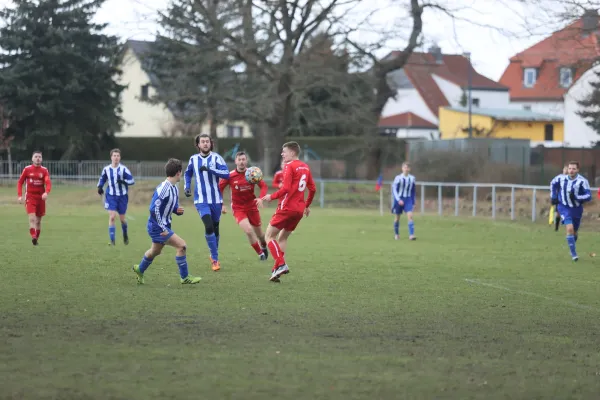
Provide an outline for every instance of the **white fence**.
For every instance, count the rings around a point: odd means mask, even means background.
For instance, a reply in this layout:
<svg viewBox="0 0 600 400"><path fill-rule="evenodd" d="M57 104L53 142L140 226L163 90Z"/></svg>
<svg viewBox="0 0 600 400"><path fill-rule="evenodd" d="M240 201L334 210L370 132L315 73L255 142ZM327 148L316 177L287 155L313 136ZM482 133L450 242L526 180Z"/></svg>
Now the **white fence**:
<svg viewBox="0 0 600 400"><path fill-rule="evenodd" d="M509 218L513 220L527 220L535 221L546 216L550 207L549 196L549 186L532 186L509 184L417 182L417 202L415 212L460 216L477 216L495 218ZM379 210L380 215L389 215L392 198L390 187L391 182L384 182L381 191L376 191L374 181L324 180L316 179L318 192L316 202L321 208L347 208ZM49 169L54 185L96 185L103 167L107 165L106 161L47 161L43 164ZM164 162L147 162L123 161L129 168L137 181L159 181L164 179ZM30 162L13 162L11 166L5 161L0 161L0 185L14 185L21 171ZM271 178L265 178L269 183Z"/></svg>

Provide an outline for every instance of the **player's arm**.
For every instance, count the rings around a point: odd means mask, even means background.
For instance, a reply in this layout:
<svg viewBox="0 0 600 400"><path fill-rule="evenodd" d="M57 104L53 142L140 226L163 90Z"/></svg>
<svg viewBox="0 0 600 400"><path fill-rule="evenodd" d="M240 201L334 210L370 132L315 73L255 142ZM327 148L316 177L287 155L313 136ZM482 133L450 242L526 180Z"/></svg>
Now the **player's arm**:
<svg viewBox="0 0 600 400"><path fill-rule="evenodd" d="M273 178L272 187L276 189L279 189L279 186L281 182L281 176L282 172L281 171L277 171L274 176Z"/></svg>
<svg viewBox="0 0 600 400"><path fill-rule="evenodd" d="M316 186L312 176L312 173L309 172L307 179L307 183L308 195L306 201L306 208L309 208L315 196L316 192Z"/></svg>
<svg viewBox="0 0 600 400"><path fill-rule="evenodd" d="M416 178L411 184L411 192L410 190L411 195L411 199L413 204L415 204L416 196Z"/></svg>
<svg viewBox="0 0 600 400"><path fill-rule="evenodd" d="M20 199L22 196L22 188L26 180L27 172L27 168L28 167L24 168L20 177L17 184L17 194Z"/></svg>
<svg viewBox="0 0 600 400"><path fill-rule="evenodd" d="M154 202L152 204L151 208L151 212L154 212L156 221L160 228L165 232L167 231L167 227L166 226L162 221L160 209L161 205L168 202L168 198L169 196L167 195L169 191L165 191L165 193L159 193L158 199Z"/></svg>
<svg viewBox="0 0 600 400"><path fill-rule="evenodd" d="M222 194L227 186L228 186L229 182L229 178L224 178L219 180L219 189Z"/></svg>
<svg viewBox="0 0 600 400"><path fill-rule="evenodd" d="M278 189L275 193L271 194L271 200L277 199L283 197L283 196L291 191L291 189L293 178L293 174L291 169L290 167L289 169L287 165L286 166L283 173L284 174L282 187Z"/></svg>
<svg viewBox="0 0 600 400"><path fill-rule="evenodd" d="M228 169L227 165L224 160L221 156L217 156L219 157L216 157L215 164L214 168L209 168L210 172L222 179L228 179L230 175L229 169Z"/></svg>
<svg viewBox="0 0 600 400"><path fill-rule="evenodd" d="M193 155L189 160L187 167L184 174L184 189L186 192L186 196L188 196L187 190L191 190L191 180L194 174L194 170Z"/></svg>
<svg viewBox="0 0 600 400"><path fill-rule="evenodd" d="M258 184L258 185L260 189L259 198L261 198L267 195L268 191L268 185L263 181L265 180L261 180Z"/></svg>
<svg viewBox="0 0 600 400"><path fill-rule="evenodd" d="M184 211L184 209L179 205L178 200L174 205L172 211L175 215L179 216L183 215Z"/></svg>
<svg viewBox="0 0 600 400"><path fill-rule="evenodd" d="M105 167L102 171L102 172L97 185L98 190L98 194L101 195L104 193L103 188L108 179L108 175L107 174L106 169Z"/></svg>
<svg viewBox="0 0 600 400"><path fill-rule="evenodd" d="M399 192L400 179L398 175L394 180L392 184L392 191L394 198L397 204L400 200L400 190Z"/></svg>
<svg viewBox="0 0 600 400"><path fill-rule="evenodd" d="M52 189L52 184L48 169L44 171L44 179L45 193L46 195L50 194L50 193Z"/></svg>
<svg viewBox="0 0 600 400"><path fill-rule="evenodd" d="M558 204L558 195L560 183L559 182L559 176L556 176L551 182L550 186L551 200L552 204Z"/></svg>
<svg viewBox="0 0 600 400"><path fill-rule="evenodd" d="M591 201L592 196L591 195L591 189L587 180L585 180L579 186L576 191L575 194L576 199L580 202L586 202Z"/></svg>
<svg viewBox="0 0 600 400"><path fill-rule="evenodd" d="M129 169L128 168L124 168L123 175L123 182L129 186L131 186L135 184L135 181Z"/></svg>

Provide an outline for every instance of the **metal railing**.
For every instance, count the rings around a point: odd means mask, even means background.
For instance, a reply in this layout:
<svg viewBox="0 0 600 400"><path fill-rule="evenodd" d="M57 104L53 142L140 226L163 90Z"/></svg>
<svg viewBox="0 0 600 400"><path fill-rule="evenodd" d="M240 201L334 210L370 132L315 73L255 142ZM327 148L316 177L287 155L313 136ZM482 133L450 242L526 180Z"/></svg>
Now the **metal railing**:
<svg viewBox="0 0 600 400"><path fill-rule="evenodd" d="M417 182L415 212L454 216L471 216L535 221L547 215L550 208L549 193L549 186L531 186L514 184ZM384 182L380 191L375 190L376 181L352 180L336 180L316 179L317 191L316 204L323 208L347 208L379 211L380 216L389 214L392 202L391 181ZM55 186L72 185L95 186L98 180L103 167L107 165L107 161L45 161L44 166L48 168ZM123 161L138 182L149 181L159 182L164 179L164 162L141 162ZM0 161L0 185L15 185L21 170L31 162L14 162L9 166L7 161ZM135 196L136 190L132 190L131 196ZM264 177L270 183L271 178Z"/></svg>

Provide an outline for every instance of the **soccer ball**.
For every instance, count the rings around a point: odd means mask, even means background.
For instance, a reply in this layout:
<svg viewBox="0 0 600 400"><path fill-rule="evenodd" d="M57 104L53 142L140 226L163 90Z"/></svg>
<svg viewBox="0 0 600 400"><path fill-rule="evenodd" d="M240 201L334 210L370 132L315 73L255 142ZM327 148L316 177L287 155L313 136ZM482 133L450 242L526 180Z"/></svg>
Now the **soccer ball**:
<svg viewBox="0 0 600 400"><path fill-rule="evenodd" d="M245 174L245 178L248 182L252 184L256 184L260 182L263 178L263 172L257 167L250 167L246 170Z"/></svg>

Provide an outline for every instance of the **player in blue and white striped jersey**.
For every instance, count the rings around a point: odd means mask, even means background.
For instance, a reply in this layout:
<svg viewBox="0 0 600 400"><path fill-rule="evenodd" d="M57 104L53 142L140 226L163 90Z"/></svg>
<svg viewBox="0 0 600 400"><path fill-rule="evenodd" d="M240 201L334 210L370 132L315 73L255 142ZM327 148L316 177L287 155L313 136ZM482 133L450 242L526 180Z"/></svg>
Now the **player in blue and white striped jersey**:
<svg viewBox="0 0 600 400"><path fill-rule="evenodd" d="M157 186L152 198L149 209L150 213L147 225L147 231L152 241L151 247L144 255L143 259L139 265L134 265L132 269L136 273L138 284L144 284L144 274L153 261L156 256L160 255L165 245L170 245L176 249L176 262L179 268L181 281L182 284L195 284L200 282L201 278L188 275L188 268L186 256L186 242L171 230L171 225L173 212L177 215L183 215L184 209L179 206L179 193L177 185L181 179L182 171L182 162L177 159L170 159L165 166L166 180Z"/></svg>
<svg viewBox="0 0 600 400"><path fill-rule="evenodd" d="M566 237L571 255L573 261L578 261L578 256L576 250L576 242L583 212L583 203L590 201L592 197L588 180L579 174L579 163L576 161L569 161L567 168L567 174L560 174L553 179L550 186L551 192L551 201L553 205L557 205L557 210L561 218L562 224L566 226Z"/></svg>
<svg viewBox="0 0 600 400"><path fill-rule="evenodd" d="M126 246L129 242L126 215L128 203L128 187L135 184L134 179L129 169L120 163L121 157L121 153L119 149L114 149L110 151L111 160L111 164L103 168L97 187L98 193L101 197L104 193L104 185L108 183L106 191L104 205L105 209L109 212L109 236L111 245L115 245L115 238L116 234L115 221L117 214L119 215L123 234L124 243Z"/></svg>
<svg viewBox="0 0 600 400"><path fill-rule="evenodd" d="M184 175L185 179L184 189L186 197L192 196L192 178L195 178L194 204L205 226L205 235L210 253L210 258L213 271L220 271L220 263L218 257L219 231L219 225L223 202L222 194L219 188L219 179L229 179L229 170L225 161L219 154L212 152L213 145L209 134L201 134L195 137L195 144L199 153L191 156Z"/></svg>
<svg viewBox="0 0 600 400"><path fill-rule="evenodd" d="M414 176L410 174L410 163L404 162L402 165L402 174L396 176L392 184L391 190L393 195L392 204L392 213L395 214L394 221L394 227L395 239L399 240L399 225L400 215L404 212L406 212L408 222L409 240L416 240L414 228L413 211L415 202L416 186L416 181Z"/></svg>

